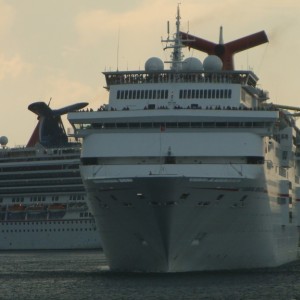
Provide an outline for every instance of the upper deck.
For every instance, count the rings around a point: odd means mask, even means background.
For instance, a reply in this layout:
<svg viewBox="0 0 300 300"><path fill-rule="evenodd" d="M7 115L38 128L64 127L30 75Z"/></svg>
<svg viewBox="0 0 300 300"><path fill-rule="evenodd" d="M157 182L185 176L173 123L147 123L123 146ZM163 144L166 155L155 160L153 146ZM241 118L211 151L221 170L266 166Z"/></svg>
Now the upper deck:
<svg viewBox="0 0 300 300"><path fill-rule="evenodd" d="M158 71L126 71L104 72L107 84L106 88L110 91L109 98L109 105L106 109L114 109L119 110L128 108L134 110L138 109L158 107L201 107L211 106L215 107L224 106L238 107L240 106L249 108L254 107L258 107L260 101L264 101L268 99L268 92L257 88L258 77L251 71L211 71L163 70Z"/></svg>
<svg viewBox="0 0 300 300"><path fill-rule="evenodd" d="M182 71L165 70L161 71L126 71L104 72L103 73L106 79L107 89L110 89L111 86L118 85L136 84L159 83L217 83L238 84L255 88L258 80L258 77L251 71L221 71L217 72L207 71L199 71L195 72L187 71Z"/></svg>
<svg viewBox="0 0 300 300"><path fill-rule="evenodd" d="M109 92L109 103L100 107L97 112L81 113L69 113L68 118L75 130L75 134L84 135L81 131L86 129L99 130L112 130L112 128L151 128L157 126L182 128L181 127L205 128L209 126L227 128L261 127L266 128L273 124L278 119L278 112L269 108L264 102L269 98L268 93L257 86L258 78L251 70L237 70L223 68L223 60L216 54L212 52L204 59L203 64L197 57L190 57L183 59L182 49L185 41L180 33L180 17L178 9L176 28L176 32L173 36L161 41L166 43L165 49L172 49L171 60L163 62L159 57L151 57L146 61L144 70L103 72L106 80L106 88ZM165 63L170 63L170 69L165 69Z"/></svg>

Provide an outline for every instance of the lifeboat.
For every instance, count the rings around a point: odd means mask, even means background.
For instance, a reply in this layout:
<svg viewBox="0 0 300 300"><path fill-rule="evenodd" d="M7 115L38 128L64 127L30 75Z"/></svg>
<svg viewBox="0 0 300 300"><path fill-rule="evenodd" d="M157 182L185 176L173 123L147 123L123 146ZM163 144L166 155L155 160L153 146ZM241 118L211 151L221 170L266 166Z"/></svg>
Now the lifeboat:
<svg viewBox="0 0 300 300"><path fill-rule="evenodd" d="M26 206L22 204L16 204L8 206L8 212L13 213L21 213L25 212L26 208Z"/></svg>
<svg viewBox="0 0 300 300"><path fill-rule="evenodd" d="M66 212L66 205L58 203L54 204L52 204L48 206L49 218L52 219L58 219L63 218Z"/></svg>
<svg viewBox="0 0 300 300"><path fill-rule="evenodd" d="M7 212L8 212L7 216L7 220L23 220L25 219L26 211L26 206L22 204L14 204L9 206L8 205Z"/></svg>
<svg viewBox="0 0 300 300"><path fill-rule="evenodd" d="M56 204L52 204L48 206L48 211L51 212L61 212L66 210L66 205L58 203Z"/></svg>
<svg viewBox="0 0 300 300"><path fill-rule="evenodd" d="M38 214L42 213L46 211L46 207L44 205L40 204L33 204L35 205L31 205L26 208L27 213L32 214Z"/></svg>

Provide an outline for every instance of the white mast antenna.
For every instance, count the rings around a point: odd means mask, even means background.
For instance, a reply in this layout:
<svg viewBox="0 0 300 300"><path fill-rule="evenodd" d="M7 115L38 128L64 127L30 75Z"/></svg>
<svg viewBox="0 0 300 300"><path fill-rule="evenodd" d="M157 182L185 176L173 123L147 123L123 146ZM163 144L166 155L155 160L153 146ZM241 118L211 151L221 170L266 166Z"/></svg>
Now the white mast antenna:
<svg viewBox="0 0 300 300"><path fill-rule="evenodd" d="M174 34L173 39L169 39L169 21L168 24L168 28L167 26L168 34L168 39L164 40L161 41L167 43L164 49L165 50L170 48L174 50L173 51L171 55L171 61L166 61L166 63L171 63L171 69L177 71L181 69L182 65L182 61L183 57L181 49L186 46L182 44L180 32L180 19L181 19L180 15L180 11L179 7L180 3L179 3L177 8L176 25L176 33ZM171 42L172 43L171 45L167 45Z"/></svg>
<svg viewBox="0 0 300 300"><path fill-rule="evenodd" d="M223 28L221 25L220 29L219 38L219 44L223 45L224 44L223 35Z"/></svg>
<svg viewBox="0 0 300 300"><path fill-rule="evenodd" d="M118 28L118 33L117 48L117 70L118 72L119 58L119 49L120 35L120 25Z"/></svg>

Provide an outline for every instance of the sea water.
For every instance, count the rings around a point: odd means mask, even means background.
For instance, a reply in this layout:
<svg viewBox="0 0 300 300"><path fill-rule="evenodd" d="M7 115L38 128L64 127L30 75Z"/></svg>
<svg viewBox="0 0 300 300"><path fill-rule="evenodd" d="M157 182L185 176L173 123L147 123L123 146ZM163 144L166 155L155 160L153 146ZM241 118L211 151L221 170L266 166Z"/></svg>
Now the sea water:
<svg viewBox="0 0 300 300"><path fill-rule="evenodd" d="M92 251L28 251L0 252L0 299L28 300L33 299L86 299L185 299L278 299L283 300L300 299L300 260L277 268L236 271L208 272L200 272L169 274L117 273L109 271L103 251Z"/></svg>

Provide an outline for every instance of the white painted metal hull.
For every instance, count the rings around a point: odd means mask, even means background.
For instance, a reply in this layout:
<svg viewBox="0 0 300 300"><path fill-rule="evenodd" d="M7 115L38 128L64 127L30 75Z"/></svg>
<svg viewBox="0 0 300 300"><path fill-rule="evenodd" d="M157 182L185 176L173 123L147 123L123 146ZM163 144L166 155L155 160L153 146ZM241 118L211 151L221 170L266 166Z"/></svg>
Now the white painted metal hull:
<svg viewBox="0 0 300 300"><path fill-rule="evenodd" d="M0 238L0 250L43 250L82 249L97 249L101 247L101 243L99 234L96 230L95 223L91 224L91 219L87 220L77 220L59 221L55 220L51 221L46 220L32 221L6 221L1 223Z"/></svg>
<svg viewBox="0 0 300 300"><path fill-rule="evenodd" d="M96 178L92 176L92 168L82 167L82 174L91 200L92 210L97 222L105 252L112 270L158 272L176 272L267 267L277 266L296 259L299 236L295 224L282 224L282 213L276 202L279 189L268 187L262 167L247 167L243 176L238 177L230 166L220 166L214 177L199 177L181 175L153 174L147 176L124 178L126 170L130 173L131 167L119 166L120 177L101 177L100 173ZM170 173L176 174L176 166L167 166ZM198 171L205 170L210 173L209 166L198 166ZM102 170L103 174L113 170L112 166ZM232 174L228 178L219 176L223 173ZM211 168L217 170L215 166Z"/></svg>

